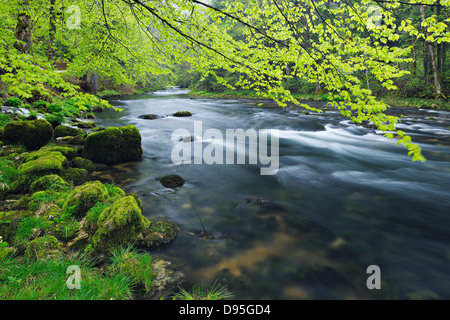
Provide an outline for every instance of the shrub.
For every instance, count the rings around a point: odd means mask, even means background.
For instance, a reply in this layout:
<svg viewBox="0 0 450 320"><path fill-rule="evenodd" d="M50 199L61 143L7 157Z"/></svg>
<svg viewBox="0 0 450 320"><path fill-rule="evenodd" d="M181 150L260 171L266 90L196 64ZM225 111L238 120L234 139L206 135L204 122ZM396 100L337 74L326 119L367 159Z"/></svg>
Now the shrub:
<svg viewBox="0 0 450 320"><path fill-rule="evenodd" d="M6 99L4 103L5 106L20 107L21 107L23 103L21 99L15 97L11 97L11 98Z"/></svg>

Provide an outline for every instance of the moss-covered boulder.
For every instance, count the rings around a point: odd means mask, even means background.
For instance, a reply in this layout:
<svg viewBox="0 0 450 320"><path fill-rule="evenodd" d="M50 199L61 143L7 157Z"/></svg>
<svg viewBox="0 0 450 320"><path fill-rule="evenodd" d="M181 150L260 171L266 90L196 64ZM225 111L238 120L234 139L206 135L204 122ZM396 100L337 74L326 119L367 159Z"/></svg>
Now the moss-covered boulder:
<svg viewBox="0 0 450 320"><path fill-rule="evenodd" d="M32 193L36 192L50 189L55 190L60 190L68 187L70 185L65 181L58 175L47 175L42 177L41 177L34 181L31 185L30 189Z"/></svg>
<svg viewBox="0 0 450 320"><path fill-rule="evenodd" d="M53 137L55 139L59 137L75 136L79 136L83 138L87 135L85 131L83 130L64 125L60 125L54 128Z"/></svg>
<svg viewBox="0 0 450 320"><path fill-rule="evenodd" d="M107 201L109 197L108 195L108 191L104 185L99 181L90 181L92 182L87 182L82 185L75 188L71 191L64 202L62 210L65 211L74 206L74 216L78 218L85 216L88 211L98 202L102 203Z"/></svg>
<svg viewBox="0 0 450 320"><path fill-rule="evenodd" d="M23 121L15 121L7 123L4 128L3 133L3 142L11 144L22 144L26 146L27 150L36 150L40 148L46 144L50 141L53 135L53 130L52 126L48 121L41 119L37 120Z"/></svg>
<svg viewBox="0 0 450 320"><path fill-rule="evenodd" d="M127 246L135 242L143 231L148 227L150 223L143 215L134 197L132 196L126 196L116 200L113 204L102 212L99 217L97 223L98 228L91 240L91 243L95 252L107 252L111 250L114 250L122 246Z"/></svg>
<svg viewBox="0 0 450 320"><path fill-rule="evenodd" d="M178 235L179 230L176 224L170 221L166 220L159 220L157 221L152 221L147 228L144 229L139 240L139 245L147 249L155 249L164 245L171 243Z"/></svg>
<svg viewBox="0 0 450 320"><path fill-rule="evenodd" d="M140 160L142 156L141 136L137 128L131 125L128 125L124 127L109 127L102 131L89 134L86 139L83 151L83 157L91 160L97 162L108 164L120 163L120 162Z"/></svg>
<svg viewBox="0 0 450 320"><path fill-rule="evenodd" d="M89 172L91 172L95 170L96 166L91 160L84 158L80 157L76 157L72 160L71 165L72 167L84 169Z"/></svg>
<svg viewBox="0 0 450 320"><path fill-rule="evenodd" d="M37 153L28 155L24 163L21 164L18 168L18 179L16 187L16 192L28 192L33 182L39 178L48 175L61 175L64 169L68 167L68 163L67 158L57 151L48 151L44 153L35 152Z"/></svg>
<svg viewBox="0 0 450 320"><path fill-rule="evenodd" d="M95 123L91 121L87 121L89 122L80 122L77 124L78 128L91 128L95 127Z"/></svg>
<svg viewBox="0 0 450 320"><path fill-rule="evenodd" d="M188 111L180 111L176 112L172 115L175 117L187 117L192 116L192 113Z"/></svg>
<svg viewBox="0 0 450 320"><path fill-rule="evenodd" d="M88 179L88 172L86 169L82 168L74 168L73 167L66 169L62 174L62 178L66 181L76 186L85 183Z"/></svg>
<svg viewBox="0 0 450 320"><path fill-rule="evenodd" d="M47 259L52 257L56 255L59 251L59 243L57 239L53 236L42 236L44 237L39 237L33 240L28 244L25 255L28 259L32 260Z"/></svg>
<svg viewBox="0 0 450 320"><path fill-rule="evenodd" d="M69 146L48 146L44 147L43 147L36 151L29 153L24 156L24 161L32 160L36 159L40 157L48 154L51 152L57 152L61 153L64 157L66 157L68 161L72 160L73 158L77 156L77 150Z"/></svg>

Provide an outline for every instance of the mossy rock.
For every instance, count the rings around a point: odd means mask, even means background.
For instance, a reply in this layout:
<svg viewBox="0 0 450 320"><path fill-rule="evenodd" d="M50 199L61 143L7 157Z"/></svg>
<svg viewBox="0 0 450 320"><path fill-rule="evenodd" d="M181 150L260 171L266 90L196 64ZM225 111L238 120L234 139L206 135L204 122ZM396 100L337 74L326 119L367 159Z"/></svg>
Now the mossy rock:
<svg viewBox="0 0 450 320"><path fill-rule="evenodd" d="M56 237L52 236L42 236L44 237L39 237L33 240L28 244L25 255L28 259L32 260L47 259L53 256L59 252L59 243Z"/></svg>
<svg viewBox="0 0 450 320"><path fill-rule="evenodd" d="M192 116L192 113L188 111L180 111L176 112L172 115L175 117L187 117Z"/></svg>
<svg viewBox="0 0 450 320"><path fill-rule="evenodd" d="M79 129L64 125L58 125L54 130L53 134L53 138L55 139L59 137L75 136L79 136L83 138L87 135L85 131L81 129Z"/></svg>
<svg viewBox="0 0 450 320"><path fill-rule="evenodd" d="M161 178L160 181L163 186L169 188L182 187L180 186L184 185L185 181L181 176L177 175L168 175Z"/></svg>
<svg viewBox="0 0 450 320"><path fill-rule="evenodd" d="M41 119L37 120L25 121L15 121L7 123L4 128L3 133L3 142L11 144L23 144L29 150L36 150L40 148L46 144L50 141L53 135L53 130L52 126L48 121Z"/></svg>
<svg viewBox="0 0 450 320"><path fill-rule="evenodd" d="M0 212L0 235L2 235L4 241L11 242L16 233L19 224L22 219L29 217L34 215L34 212L27 210L10 210L12 211Z"/></svg>
<svg viewBox="0 0 450 320"><path fill-rule="evenodd" d="M99 163L111 164L139 160L141 159L143 151L141 145L141 136L137 128L131 125L128 125L124 127L109 127L102 131L89 134L86 139L83 151L83 157Z"/></svg>
<svg viewBox="0 0 450 320"><path fill-rule="evenodd" d="M102 212L99 217L97 223L98 228L91 240L91 243L95 252L106 252L130 245L136 241L142 231L149 227L150 222L143 216L134 196L126 196L116 200L113 204Z"/></svg>
<svg viewBox="0 0 450 320"><path fill-rule="evenodd" d="M145 114L138 117L142 119L151 120L158 119L158 115L154 114Z"/></svg>
<svg viewBox="0 0 450 320"><path fill-rule="evenodd" d="M99 181L92 181L84 183L84 184L73 189L69 194L64 202L62 210L64 211L68 210L68 208L76 206L75 209L74 216L78 218L84 217L89 210L98 202L103 203L107 201L109 197L108 195L108 191L104 185Z"/></svg>
<svg viewBox="0 0 450 320"><path fill-rule="evenodd" d="M23 210L27 209L28 203L30 202L31 198L27 196L23 196L13 204L12 203L11 209L16 210Z"/></svg>
<svg viewBox="0 0 450 320"><path fill-rule="evenodd" d="M88 172L91 172L95 170L96 166L91 160L84 158L80 157L76 157L72 160L71 165L72 167L84 169Z"/></svg>
<svg viewBox="0 0 450 320"><path fill-rule="evenodd" d="M144 248L153 250L164 245L171 243L178 235L179 230L176 224L170 221L166 220L160 220L156 221L151 221L149 226L142 232L142 237L139 241L139 245Z"/></svg>
<svg viewBox="0 0 450 320"><path fill-rule="evenodd" d="M47 154L50 152L58 152L60 153L67 158L68 161L70 161L77 156L77 150L72 147L68 146L48 146L44 147L43 147L37 151L30 153L25 157L27 161L31 158L39 158L39 157Z"/></svg>
<svg viewBox="0 0 450 320"><path fill-rule="evenodd" d="M77 126L80 128L91 128L95 127L95 123L90 121L86 122L81 122L77 123Z"/></svg>
<svg viewBox="0 0 450 320"><path fill-rule="evenodd" d="M66 181L76 186L85 183L88 179L88 172L86 169L82 168L74 168L70 167L72 168L65 169L63 173L62 174L62 178Z"/></svg>
<svg viewBox="0 0 450 320"><path fill-rule="evenodd" d="M34 181L31 185L30 189L32 193L34 193L38 191L49 190L47 189L57 190L61 190L66 188L70 185L65 181L58 175L48 175L41 177Z"/></svg>
<svg viewBox="0 0 450 320"><path fill-rule="evenodd" d="M55 151L49 151L37 155L29 154L25 162L21 164L18 168L18 188L15 192L20 192L21 190L27 192L31 186L34 181L41 177L54 174L61 175L64 169L68 167L68 162L66 157L59 152Z"/></svg>

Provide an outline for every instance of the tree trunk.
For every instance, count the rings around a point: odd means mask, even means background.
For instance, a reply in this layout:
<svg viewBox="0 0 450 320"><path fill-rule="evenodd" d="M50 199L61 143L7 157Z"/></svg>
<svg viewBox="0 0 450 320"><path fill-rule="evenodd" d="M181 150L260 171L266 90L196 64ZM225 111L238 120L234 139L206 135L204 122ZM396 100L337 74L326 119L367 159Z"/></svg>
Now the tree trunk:
<svg viewBox="0 0 450 320"><path fill-rule="evenodd" d="M441 97L442 93L441 91L441 87L437 70L434 52L432 44L429 40L426 40L426 46L427 46L430 58L431 66L433 74L434 81L435 93L437 99ZM425 12L424 5L420 5L420 11L423 23L426 19L425 16ZM427 39L429 35L427 30L426 28L424 32L426 39Z"/></svg>
<svg viewBox="0 0 450 320"><path fill-rule="evenodd" d="M93 94L97 94L98 82L98 71L94 71L91 76L92 82L92 87L91 85L92 91Z"/></svg>
<svg viewBox="0 0 450 320"><path fill-rule="evenodd" d="M50 22L49 34L48 55L48 60L49 62L53 62L55 58L55 44L56 24L56 18L55 1L57 0L50 0L50 4L49 13L50 17L49 24Z"/></svg>
<svg viewBox="0 0 450 320"><path fill-rule="evenodd" d="M17 19L17 23L16 27L15 36L18 41L14 45L14 47L23 53L28 54L30 53L31 45L31 18L29 14L29 0L24 0L22 6L21 10L18 15Z"/></svg>
<svg viewBox="0 0 450 320"><path fill-rule="evenodd" d="M412 78L416 78L417 74L417 62L416 51L413 43L412 50L412 71L411 69Z"/></svg>

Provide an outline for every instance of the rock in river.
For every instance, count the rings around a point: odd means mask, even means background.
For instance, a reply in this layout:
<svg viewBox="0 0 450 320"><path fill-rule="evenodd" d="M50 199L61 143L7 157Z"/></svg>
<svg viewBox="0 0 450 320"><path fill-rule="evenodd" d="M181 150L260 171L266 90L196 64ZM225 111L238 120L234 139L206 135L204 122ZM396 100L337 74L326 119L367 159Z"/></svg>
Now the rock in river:
<svg viewBox="0 0 450 320"><path fill-rule="evenodd" d="M112 164L130 161L140 160L143 152L141 144L141 136L137 128L131 124L124 127L110 127L98 132L89 134L86 139L83 152L83 157L95 162L108 164Z"/></svg>

